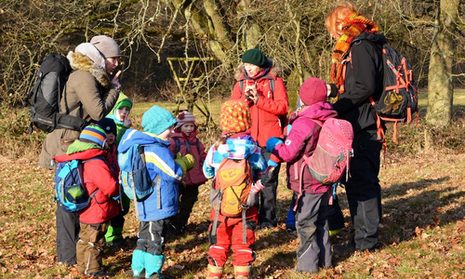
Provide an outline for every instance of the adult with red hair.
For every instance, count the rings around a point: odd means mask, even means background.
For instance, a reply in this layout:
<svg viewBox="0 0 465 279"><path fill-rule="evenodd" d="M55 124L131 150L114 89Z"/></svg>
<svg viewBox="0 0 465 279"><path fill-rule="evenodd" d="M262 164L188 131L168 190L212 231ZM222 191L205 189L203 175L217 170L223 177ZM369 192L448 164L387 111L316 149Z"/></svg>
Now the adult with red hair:
<svg viewBox="0 0 465 279"><path fill-rule="evenodd" d="M348 2L334 8L326 18L326 26L329 33L336 41L332 54L332 62L330 75L331 81L337 89L331 94L338 99L333 105L339 116L352 124L354 131L354 156L350 165L350 176L346 184L346 190L354 233L354 244L356 250L371 250L379 246L378 241L378 230L382 214L381 207L381 189L378 178L380 167L380 152L383 145L377 135L376 115L373 107L370 103L370 97L378 101L383 89L383 61L381 49L381 45L385 40L384 36L378 33L378 25L357 12L354 6Z"/></svg>

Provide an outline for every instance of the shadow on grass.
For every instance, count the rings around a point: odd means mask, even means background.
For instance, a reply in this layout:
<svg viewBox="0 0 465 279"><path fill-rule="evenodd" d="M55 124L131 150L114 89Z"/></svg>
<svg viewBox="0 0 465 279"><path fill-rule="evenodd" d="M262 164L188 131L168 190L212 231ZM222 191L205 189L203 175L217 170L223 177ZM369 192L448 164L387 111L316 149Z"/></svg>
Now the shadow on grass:
<svg viewBox="0 0 465 279"><path fill-rule="evenodd" d="M255 273L261 276L256 278L266 278L274 273L279 270L288 269L294 267L295 263L296 256L295 252L279 252L275 254L271 257L266 260L259 265L255 267Z"/></svg>
<svg viewBox="0 0 465 279"><path fill-rule="evenodd" d="M383 243L388 245L412 239L416 236L416 228L425 229L437 226L445 225L465 218L465 205L457 206L452 205L456 200L465 197L465 191L460 190L455 186L448 186L437 189L433 189L424 191L413 197L397 198L385 203L383 207L385 217L383 221L384 227L382 230L382 238ZM405 183L391 186L390 190L386 191L384 196L387 198L399 196L399 193L407 193L408 190L425 188L434 184L440 184L450 179L447 177L443 177L433 180L429 179L420 181L413 183ZM442 207L452 206L450 210L443 211Z"/></svg>

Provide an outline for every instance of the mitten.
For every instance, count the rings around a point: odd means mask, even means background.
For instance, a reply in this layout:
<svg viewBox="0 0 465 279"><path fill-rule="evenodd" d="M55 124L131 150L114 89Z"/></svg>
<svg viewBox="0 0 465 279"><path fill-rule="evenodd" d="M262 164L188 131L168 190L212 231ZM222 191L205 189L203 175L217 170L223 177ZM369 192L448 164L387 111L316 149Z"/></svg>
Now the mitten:
<svg viewBox="0 0 465 279"><path fill-rule="evenodd" d="M272 152L277 145L282 144L283 144L283 140L280 138L274 137L272 137L268 139L266 143L266 151L271 152Z"/></svg>
<svg viewBox="0 0 465 279"><path fill-rule="evenodd" d="M183 175L185 175L186 174L188 170L192 169L194 167L195 163L193 156L191 154L187 154L184 156L182 156L179 152L176 157L175 162L180 166L183 171Z"/></svg>
<svg viewBox="0 0 465 279"><path fill-rule="evenodd" d="M256 182L252 184L251 188L251 192L255 194L258 193L265 188L265 187L259 179L257 182L256 180Z"/></svg>

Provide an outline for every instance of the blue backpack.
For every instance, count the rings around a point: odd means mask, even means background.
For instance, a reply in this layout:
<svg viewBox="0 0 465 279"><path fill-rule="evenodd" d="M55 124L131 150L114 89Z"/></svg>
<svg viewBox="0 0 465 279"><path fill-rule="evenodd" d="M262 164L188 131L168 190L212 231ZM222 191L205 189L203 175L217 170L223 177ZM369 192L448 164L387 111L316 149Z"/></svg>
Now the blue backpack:
<svg viewBox="0 0 465 279"><path fill-rule="evenodd" d="M83 160L70 160L72 161L61 162L57 164L54 181L55 183L55 196L60 206L62 206L65 211L70 212L78 212L83 210L89 206L91 201L97 190L89 195L84 185L82 173L82 168Z"/></svg>
<svg viewBox="0 0 465 279"><path fill-rule="evenodd" d="M118 154L118 163L120 167L120 183L123 187L124 193L131 199L135 199L138 201L142 201L148 198L153 192L154 188L154 184L150 177L149 173L146 167L144 151L144 145L140 145L134 144L127 151Z"/></svg>

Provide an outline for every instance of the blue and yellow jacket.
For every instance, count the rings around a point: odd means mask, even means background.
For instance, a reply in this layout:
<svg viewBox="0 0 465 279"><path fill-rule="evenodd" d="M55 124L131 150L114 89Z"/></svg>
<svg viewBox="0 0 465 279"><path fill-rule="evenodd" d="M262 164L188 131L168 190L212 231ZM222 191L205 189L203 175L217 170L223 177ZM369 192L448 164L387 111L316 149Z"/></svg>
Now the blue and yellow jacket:
<svg viewBox="0 0 465 279"><path fill-rule="evenodd" d="M172 154L169 149L170 142L157 137L157 135L132 129L128 129L123 136L117 151L121 153L126 151L134 144L144 145L144 151L147 169L152 180L158 179L157 184L159 185L147 199L141 202L137 202L139 218L142 221L155 221L165 219L176 215L178 210L178 200L179 192L178 185L182 178L183 173L181 167L175 162Z"/></svg>

